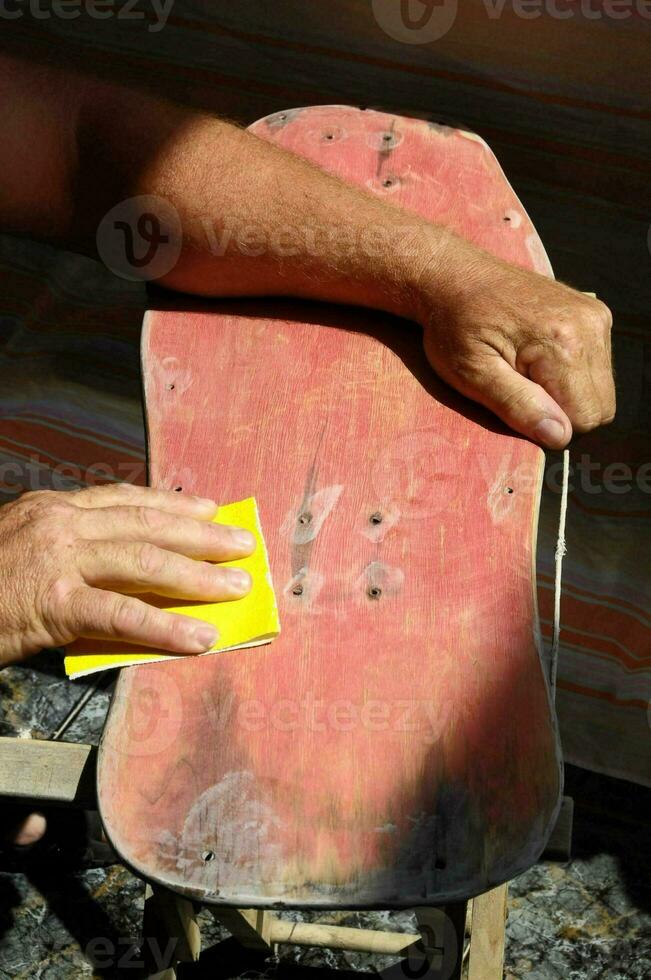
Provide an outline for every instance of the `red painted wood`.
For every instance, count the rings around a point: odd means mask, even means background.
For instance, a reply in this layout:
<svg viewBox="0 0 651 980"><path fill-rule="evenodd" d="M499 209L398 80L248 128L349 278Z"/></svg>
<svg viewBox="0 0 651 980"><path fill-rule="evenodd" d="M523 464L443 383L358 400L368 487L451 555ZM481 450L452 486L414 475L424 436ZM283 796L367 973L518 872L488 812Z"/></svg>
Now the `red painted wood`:
<svg viewBox="0 0 651 980"><path fill-rule="evenodd" d="M317 304L271 301L214 304L192 309L183 299L179 308L149 312L142 339L152 485L216 496L221 502L257 495L280 606L282 633L272 646L122 670L104 735L98 764L101 814L113 845L140 874L204 900L238 905L403 906L440 903L481 892L532 864L542 849L560 798L559 759L553 719L537 652L533 562L542 451L438 383L424 358L418 328L386 316ZM424 123L341 107L321 107L275 115L254 125L254 131L427 215L445 221L476 242L523 266L548 270L541 243L488 148L474 137ZM396 178L384 189L382 174Z"/></svg>

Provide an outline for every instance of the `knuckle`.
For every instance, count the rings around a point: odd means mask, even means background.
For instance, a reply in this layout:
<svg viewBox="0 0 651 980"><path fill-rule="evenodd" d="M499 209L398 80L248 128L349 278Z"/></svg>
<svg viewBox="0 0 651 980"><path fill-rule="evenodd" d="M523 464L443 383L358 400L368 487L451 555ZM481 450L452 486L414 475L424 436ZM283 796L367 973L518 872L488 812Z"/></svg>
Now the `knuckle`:
<svg viewBox="0 0 651 980"><path fill-rule="evenodd" d="M583 315L579 321L584 333L593 339L595 335L599 335L605 338L609 336L613 323L612 314L609 308L602 301L590 298L590 306L583 309Z"/></svg>
<svg viewBox="0 0 651 980"><path fill-rule="evenodd" d="M175 614L169 613L165 613L161 625L164 625L165 632L171 643L175 645L184 643L191 629L190 625L185 617Z"/></svg>
<svg viewBox="0 0 651 980"><path fill-rule="evenodd" d="M74 584L68 580L57 578L44 586L37 600L39 617L50 636L57 642L65 642L79 631L82 625L78 608L77 595Z"/></svg>
<svg viewBox="0 0 651 980"><path fill-rule="evenodd" d="M162 551L152 544L145 543L139 546L137 552L137 563L138 571L141 577L146 580L152 579L156 574L160 572L164 564L165 557Z"/></svg>
<svg viewBox="0 0 651 980"><path fill-rule="evenodd" d="M612 328L613 320L612 313L609 307L599 299L594 300L595 305L594 310L596 320L599 326L601 326L607 333Z"/></svg>
<svg viewBox="0 0 651 980"><path fill-rule="evenodd" d="M146 622L147 611L146 606L125 596L118 596L111 611L109 622L109 627L112 634L116 636L126 636L140 631Z"/></svg>
<svg viewBox="0 0 651 980"><path fill-rule="evenodd" d="M575 431L581 433L585 433L593 430L602 424L602 418L601 413L589 412L591 413L583 413L571 420Z"/></svg>
<svg viewBox="0 0 651 980"><path fill-rule="evenodd" d="M58 578L48 584L43 591L41 600L44 606L55 612L59 612L61 608L65 605L70 596L70 588L64 579Z"/></svg>
<svg viewBox="0 0 651 980"><path fill-rule="evenodd" d="M455 375L475 384L480 383L484 380L487 372L486 358L480 354L470 351L461 351L454 354L451 359L450 365Z"/></svg>
<svg viewBox="0 0 651 980"><path fill-rule="evenodd" d="M585 356L586 350L585 344L580 333L573 323L566 323L560 322L554 324L551 328L551 335L550 337L556 356L567 362L573 362L581 359Z"/></svg>
<svg viewBox="0 0 651 980"><path fill-rule="evenodd" d="M42 539L44 544L52 545L69 535L71 519L74 515L74 507L61 498L60 493L47 491L27 494L19 499L21 521L30 526L35 533Z"/></svg>
<svg viewBox="0 0 651 980"><path fill-rule="evenodd" d="M75 498L83 503L93 503L98 497L100 498L106 490L106 487L102 486L91 486L69 492L74 494Z"/></svg>
<svg viewBox="0 0 651 980"><path fill-rule="evenodd" d="M167 522L164 514L155 508L140 505L137 509L137 519L140 527L146 535L156 534L162 529Z"/></svg>

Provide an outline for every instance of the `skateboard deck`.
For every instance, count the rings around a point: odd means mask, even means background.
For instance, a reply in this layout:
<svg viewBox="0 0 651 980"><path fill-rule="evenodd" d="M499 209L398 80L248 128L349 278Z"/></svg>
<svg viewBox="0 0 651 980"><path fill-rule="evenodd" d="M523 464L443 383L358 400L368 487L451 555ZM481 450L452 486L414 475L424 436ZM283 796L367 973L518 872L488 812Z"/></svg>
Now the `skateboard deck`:
<svg viewBox="0 0 651 980"><path fill-rule="evenodd" d="M535 537L543 452L438 381L426 361L417 326L371 311L279 299L195 304L184 298L146 313L142 349L151 485L232 501L256 495L280 609L282 635L269 646L122 669L99 750L98 789L102 819L114 848L139 875L203 902L250 907L388 908L438 904L468 898L512 877L537 860L555 819L561 793L561 768L554 717L540 661L534 573ZM456 231L509 261L551 275L541 241L487 146L473 134L382 113L335 106L279 112L254 124L252 131Z"/></svg>

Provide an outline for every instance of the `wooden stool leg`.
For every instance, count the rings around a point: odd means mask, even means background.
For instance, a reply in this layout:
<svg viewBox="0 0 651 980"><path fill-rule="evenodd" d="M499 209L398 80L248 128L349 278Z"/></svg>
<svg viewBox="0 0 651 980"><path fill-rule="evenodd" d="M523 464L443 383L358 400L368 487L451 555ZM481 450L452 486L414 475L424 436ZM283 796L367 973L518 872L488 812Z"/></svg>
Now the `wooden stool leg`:
<svg viewBox="0 0 651 980"><path fill-rule="evenodd" d="M271 944L270 934L272 925L276 918L271 912L252 909L239 909L224 907L212 906L211 911L216 920L225 926L233 936L245 947L262 951L271 951Z"/></svg>
<svg viewBox="0 0 651 980"><path fill-rule="evenodd" d="M146 885L143 924L143 955L149 980L176 980L176 965L182 961L195 961L199 958L201 947L200 932L192 902L180 896L159 887Z"/></svg>
<svg viewBox="0 0 651 980"><path fill-rule="evenodd" d="M506 908L508 885L504 884L473 899L471 924L470 947L468 966L468 980L502 980L504 957Z"/></svg>

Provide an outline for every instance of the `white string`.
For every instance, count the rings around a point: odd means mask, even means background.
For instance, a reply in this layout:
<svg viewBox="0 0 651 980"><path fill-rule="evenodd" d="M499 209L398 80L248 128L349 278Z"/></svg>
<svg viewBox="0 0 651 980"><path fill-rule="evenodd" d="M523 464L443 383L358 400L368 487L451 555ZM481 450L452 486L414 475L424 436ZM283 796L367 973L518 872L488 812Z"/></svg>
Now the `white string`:
<svg viewBox="0 0 651 980"><path fill-rule="evenodd" d="M550 684L552 701L555 701L558 660L560 643L560 617L561 595L562 569L563 558L566 552L565 532L568 496L569 474L569 450L565 449L563 453L563 471L558 534L555 556L554 613L553 618L553 633L550 664Z"/></svg>

